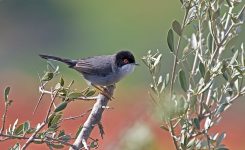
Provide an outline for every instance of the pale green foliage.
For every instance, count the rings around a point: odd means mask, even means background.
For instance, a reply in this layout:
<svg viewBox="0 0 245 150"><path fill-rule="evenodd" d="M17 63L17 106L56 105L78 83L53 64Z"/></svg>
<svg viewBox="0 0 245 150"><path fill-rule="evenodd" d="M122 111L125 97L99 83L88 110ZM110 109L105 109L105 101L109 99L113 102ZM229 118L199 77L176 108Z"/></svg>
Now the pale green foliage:
<svg viewBox="0 0 245 150"><path fill-rule="evenodd" d="M243 83L245 75L245 63L243 42L240 46L232 45L232 41L241 31L241 26L244 21L245 6L238 0L233 1L229 0L180 0L185 11L185 15L182 24L175 20L173 21L172 26L167 35L167 44L173 57L173 67L170 74L162 75L160 71L164 69L161 65L166 62L161 62L162 53L149 51L147 55L142 58L143 62L148 68L152 76L152 82L150 85L150 95L156 105L157 113L161 118L163 122L161 128L170 132L176 149L183 150L190 149L226 149L222 142L226 135L225 132L213 134L209 131L214 125L218 125L221 118L222 113L230 107L234 101L245 94L245 87ZM185 33L186 28L191 29L192 33ZM174 42L174 36L177 36L178 41ZM187 43L186 46L182 46L183 43ZM240 47L237 49L233 48Z"/></svg>
<svg viewBox="0 0 245 150"><path fill-rule="evenodd" d="M29 121L26 121L22 123L19 123L17 118L13 125L10 124L8 128L4 131L5 122L7 111L11 104L13 100L9 100L10 87L6 87L4 91L5 108L5 112L6 112L3 116L3 121L0 136L2 140L6 140L17 139L26 140L26 141L34 135L35 135L31 142L37 144L45 144L51 149L61 149L67 146L73 146L69 142L76 137L71 137L71 133L67 134L65 131L61 129L61 123L65 120L73 120L84 116L87 113L82 113L81 115L70 117L65 118L63 115L65 110L69 104L73 101L77 100L81 96L87 97L92 96L96 93L94 89L87 88L82 91L77 91L71 88L75 81L72 81L67 85L64 80L61 75L60 77L59 66L55 67L48 61L47 69L42 77L40 77L40 85L39 89L41 93L39 101L42 99L44 94L48 94L52 95L50 107L47 111L46 119L36 125L31 125ZM16 143L10 150L16 150L23 149L19 143ZM91 147L98 147L98 139L92 139L91 143ZM80 128L74 135L74 136L80 132ZM50 91L46 91L46 88L52 89ZM46 86L50 82L51 87ZM54 104L53 102L57 97L57 99ZM46 126L46 128L42 128L42 126Z"/></svg>

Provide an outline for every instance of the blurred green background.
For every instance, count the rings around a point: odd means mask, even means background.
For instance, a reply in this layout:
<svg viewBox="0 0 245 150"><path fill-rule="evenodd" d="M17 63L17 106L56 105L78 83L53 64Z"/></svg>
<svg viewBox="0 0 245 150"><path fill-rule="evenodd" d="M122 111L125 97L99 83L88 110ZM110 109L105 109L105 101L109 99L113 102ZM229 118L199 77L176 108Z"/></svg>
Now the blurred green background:
<svg viewBox="0 0 245 150"><path fill-rule="evenodd" d="M88 1L82 0L2 0L0 3L0 87L2 91L6 85L10 85L12 89L15 110L10 111L8 123L12 123L18 116L22 121L30 118L32 110L38 98L38 78L37 73L42 73L46 68L46 62L40 59L38 54L42 53L71 58L79 58L96 55L111 54L123 49L129 49L134 53L138 62L141 63L141 58L149 49L154 50L158 49L164 54L163 58L166 68L170 68L172 58L168 51L166 42L166 34L171 24L172 20L176 19L180 21L184 13L178 0L167 1L159 0L126 0L122 1L108 0L99 1L93 0ZM147 91L147 85L150 81L150 77L146 71L146 67L142 65L136 69L135 72L117 85L116 94L115 93L116 100L109 103L116 109L106 112L103 119L106 133L106 140L100 140L101 148L111 150L120 150L124 149L133 150L151 149L155 150L160 149L174 149L168 134L159 128L159 122L151 118L152 114L152 106ZM245 138L244 119L235 118L239 113L244 113L241 103L245 104L245 101L239 101L235 106L228 111L222 125L218 130L224 130L228 132L226 143L229 147L243 150L245 146L241 141ZM61 68L60 70L67 81L75 80L76 89L86 86L85 83L78 73L65 67L65 65L59 64ZM80 102L67 110L68 114L75 114L80 112L86 111L85 103ZM31 121L34 123L42 120L42 114L37 117L31 117ZM44 111L46 105L44 101L39 113ZM239 121L240 125L233 130L231 126L235 127L235 122ZM242 41L245 37L243 32L238 42ZM11 143L1 143L7 148ZM74 128L78 127L81 122L79 120ZM127 140L127 136L136 140ZM99 137L95 130L94 136ZM148 138L136 139L141 136ZM69 122L65 127L69 128ZM138 136L134 137L134 131ZM17 114L17 110L22 112ZM118 124L115 125L115 119Z"/></svg>

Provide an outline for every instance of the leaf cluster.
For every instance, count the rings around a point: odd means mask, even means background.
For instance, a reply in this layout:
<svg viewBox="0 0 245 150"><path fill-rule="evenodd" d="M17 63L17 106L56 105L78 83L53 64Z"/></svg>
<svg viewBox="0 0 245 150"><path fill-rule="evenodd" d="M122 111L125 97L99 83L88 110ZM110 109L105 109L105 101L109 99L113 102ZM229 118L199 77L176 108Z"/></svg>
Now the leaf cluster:
<svg viewBox="0 0 245 150"><path fill-rule="evenodd" d="M160 128L170 132L176 149L186 150L187 149L228 149L221 143L226 136L226 132L211 134L210 129L214 126L219 124L222 114L232 105L234 101L245 94L245 88L244 84L245 70L244 47L242 42L241 45L235 45L231 42L241 33L241 26L244 22L244 15L245 7L240 1L220 0L181 0L182 8L186 11L181 24L176 20L173 21L167 35L167 44L171 54L173 55L173 65L172 70L164 76L159 70L162 70L162 53L149 51L142 59L144 63L147 67L152 77L152 81L150 84L150 95L157 109L157 113L161 118L163 123ZM186 29L190 29L191 33L185 32ZM175 43L174 39L178 39Z"/></svg>

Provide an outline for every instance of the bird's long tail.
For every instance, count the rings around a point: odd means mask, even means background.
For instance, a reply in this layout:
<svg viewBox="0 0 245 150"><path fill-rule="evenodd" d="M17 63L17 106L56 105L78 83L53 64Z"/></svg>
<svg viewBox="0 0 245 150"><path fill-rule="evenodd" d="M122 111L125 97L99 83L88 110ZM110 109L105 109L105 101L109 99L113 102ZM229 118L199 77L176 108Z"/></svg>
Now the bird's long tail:
<svg viewBox="0 0 245 150"><path fill-rule="evenodd" d="M40 54L39 56L44 59L51 60L59 61L64 63L68 65L70 67L72 67L76 65L76 61L70 59L62 58L54 56Z"/></svg>

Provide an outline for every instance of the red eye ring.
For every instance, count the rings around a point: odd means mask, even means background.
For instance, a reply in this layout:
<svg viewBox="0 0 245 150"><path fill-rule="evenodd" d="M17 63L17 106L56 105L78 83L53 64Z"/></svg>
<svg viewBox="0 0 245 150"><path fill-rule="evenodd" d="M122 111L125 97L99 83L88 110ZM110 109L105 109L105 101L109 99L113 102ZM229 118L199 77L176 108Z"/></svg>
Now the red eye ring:
<svg viewBox="0 0 245 150"><path fill-rule="evenodd" d="M124 64L128 64L129 63L128 59L125 59L123 60Z"/></svg>

